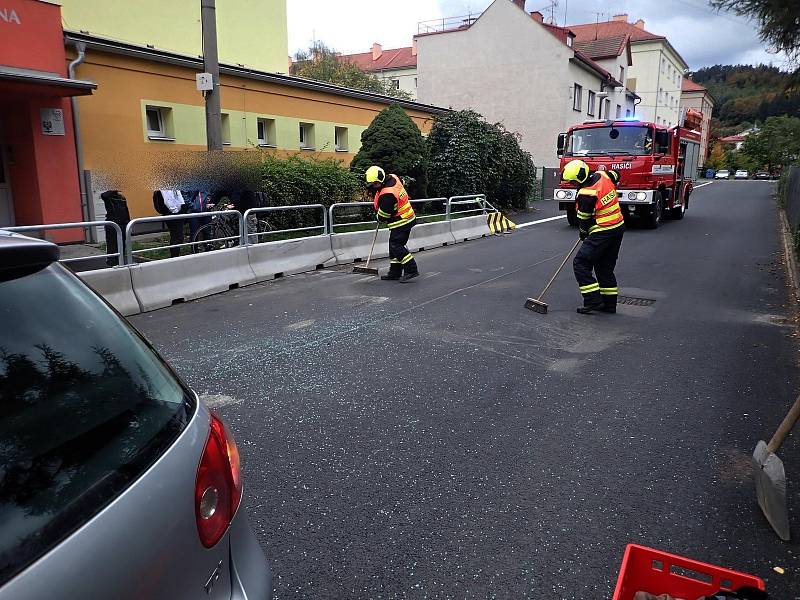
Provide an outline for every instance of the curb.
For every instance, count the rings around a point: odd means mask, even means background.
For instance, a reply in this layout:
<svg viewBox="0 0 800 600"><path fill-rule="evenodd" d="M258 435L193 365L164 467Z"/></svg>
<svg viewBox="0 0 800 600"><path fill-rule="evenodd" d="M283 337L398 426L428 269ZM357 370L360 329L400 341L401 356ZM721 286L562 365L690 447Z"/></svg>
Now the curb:
<svg viewBox="0 0 800 600"><path fill-rule="evenodd" d="M797 258L793 250L792 235L785 209L779 208L779 218L781 238L783 248L783 252L786 262L787 270L790 284L794 292L795 300L800 301L800 278L798 274Z"/></svg>

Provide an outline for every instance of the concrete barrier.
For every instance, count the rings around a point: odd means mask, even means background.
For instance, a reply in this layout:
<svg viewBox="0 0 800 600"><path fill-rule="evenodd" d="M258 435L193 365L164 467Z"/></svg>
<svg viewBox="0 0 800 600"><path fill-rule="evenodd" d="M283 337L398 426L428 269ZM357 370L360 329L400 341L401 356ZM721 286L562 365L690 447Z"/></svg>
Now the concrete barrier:
<svg viewBox="0 0 800 600"><path fill-rule="evenodd" d="M89 285L121 313L126 316L141 313L142 309L134 293L130 269L123 266L81 272L77 274L79 278Z"/></svg>
<svg viewBox="0 0 800 600"><path fill-rule="evenodd" d="M374 234L374 229L368 231L336 234L330 235L332 250L338 264L345 264L367 259ZM383 228L379 230L372 258L384 258L388 256L388 249L389 229Z"/></svg>
<svg viewBox="0 0 800 600"><path fill-rule="evenodd" d="M175 302L196 299L254 283L257 279L250 266L247 248L243 247L232 248L139 264L129 267L134 291L143 312L149 311L169 306Z"/></svg>
<svg viewBox="0 0 800 600"><path fill-rule="evenodd" d="M460 242L480 238L491 234L487 222L487 215L482 215L454 219L450 221L451 232L456 242Z"/></svg>
<svg viewBox="0 0 800 600"><path fill-rule="evenodd" d="M449 222L444 221L415 225L412 229L408 245L410 252L416 252L423 249L430 249L456 243L452 234Z"/></svg>
<svg viewBox="0 0 800 600"><path fill-rule="evenodd" d="M250 264L257 281L263 281L286 275L312 271L320 267L335 264L336 260L333 252L329 234L316 236L250 245L247 248Z"/></svg>

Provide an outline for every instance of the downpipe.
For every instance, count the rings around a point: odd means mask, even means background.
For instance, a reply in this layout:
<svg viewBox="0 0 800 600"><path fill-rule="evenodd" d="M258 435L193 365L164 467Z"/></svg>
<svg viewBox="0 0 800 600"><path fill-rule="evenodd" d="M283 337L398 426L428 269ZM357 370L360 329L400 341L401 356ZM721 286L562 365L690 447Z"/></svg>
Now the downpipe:
<svg viewBox="0 0 800 600"><path fill-rule="evenodd" d="M84 173L83 151L79 112L76 98L74 96L70 98L74 139L76 152L77 168L79 183L81 208L83 221L95 221L95 214L93 203L90 199L85 180ZM68 64L68 75L70 79L76 79L76 68L84 62L86 54L86 45L82 42L75 42L74 46L77 52L77 57ZM93 243L97 241L95 230L90 227L87 231L87 242Z"/></svg>

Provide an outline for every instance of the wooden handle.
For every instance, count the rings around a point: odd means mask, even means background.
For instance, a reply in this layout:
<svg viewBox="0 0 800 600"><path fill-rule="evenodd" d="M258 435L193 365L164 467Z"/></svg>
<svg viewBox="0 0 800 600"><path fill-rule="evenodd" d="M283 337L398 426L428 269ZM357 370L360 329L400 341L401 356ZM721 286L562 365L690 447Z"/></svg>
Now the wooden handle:
<svg viewBox="0 0 800 600"><path fill-rule="evenodd" d="M767 451L770 453L776 453L793 427L800 417L800 396L798 396L793 405L777 430L771 439L767 447Z"/></svg>
<svg viewBox="0 0 800 600"><path fill-rule="evenodd" d="M380 222L378 222L375 231L370 250L367 261L365 267L366 268L368 268L374 248L376 241L380 225Z"/></svg>
<svg viewBox="0 0 800 600"><path fill-rule="evenodd" d="M537 299L540 301L559 274L575 250L582 241L580 238L579 238L566 256L563 261L540 294Z"/></svg>

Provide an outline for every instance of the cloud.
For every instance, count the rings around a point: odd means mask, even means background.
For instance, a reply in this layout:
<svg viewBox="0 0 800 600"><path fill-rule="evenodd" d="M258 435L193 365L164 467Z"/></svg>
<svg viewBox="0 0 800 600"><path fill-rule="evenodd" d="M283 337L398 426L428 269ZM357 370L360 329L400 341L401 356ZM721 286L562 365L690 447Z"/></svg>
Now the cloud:
<svg viewBox="0 0 800 600"><path fill-rule="evenodd" d="M551 14L549 0L526 0L526 11L541 10L548 19L552 13L559 25L580 23L608 20L615 14L628 13L630 22L644 18L646 30L665 36L693 69L716 64L749 64L769 62L788 69L788 61L784 55L769 54L759 38L757 24L742 17L726 13L718 14L703 0L618 0L611 5L607 0L560 0ZM288 0L289 50L291 54L302 48L307 48L314 38L344 53L368 52L373 42L381 43L384 48L408 46L417 30L417 24L422 21L482 12L492 0Z"/></svg>

